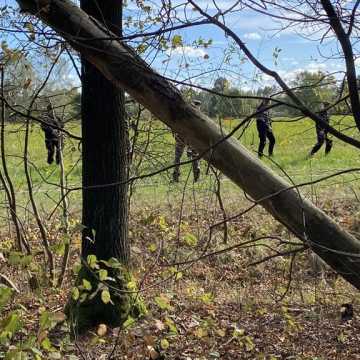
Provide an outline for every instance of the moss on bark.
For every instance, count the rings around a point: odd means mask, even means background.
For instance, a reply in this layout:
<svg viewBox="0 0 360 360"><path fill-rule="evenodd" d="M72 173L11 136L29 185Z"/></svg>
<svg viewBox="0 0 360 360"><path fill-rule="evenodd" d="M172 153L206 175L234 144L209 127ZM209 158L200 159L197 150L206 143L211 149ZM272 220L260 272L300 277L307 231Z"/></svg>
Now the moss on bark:
<svg viewBox="0 0 360 360"><path fill-rule="evenodd" d="M72 334L82 334L92 329L100 324L105 324L112 328L122 326L129 317L136 319L147 313L146 307L138 293L133 288L134 283L129 272L122 269L113 269L110 271L106 269L113 280L100 281L98 273L84 266L79 271L75 287L71 297L66 306L65 311L72 330ZM102 296L102 292L108 290L110 297L109 303Z"/></svg>

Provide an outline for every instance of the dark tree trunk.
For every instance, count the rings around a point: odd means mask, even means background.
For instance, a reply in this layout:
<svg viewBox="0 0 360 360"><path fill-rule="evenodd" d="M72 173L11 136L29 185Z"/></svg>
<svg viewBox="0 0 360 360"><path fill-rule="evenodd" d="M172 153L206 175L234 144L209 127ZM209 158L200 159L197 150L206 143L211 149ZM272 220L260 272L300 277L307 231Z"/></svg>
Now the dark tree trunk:
<svg viewBox="0 0 360 360"><path fill-rule="evenodd" d="M99 282L99 272L85 264L78 275L77 284L82 293L80 302L76 299L72 299L68 305L67 312L71 317L75 329L79 332L83 332L101 323L113 326L120 326L130 313L133 317L137 310L132 301L131 296L122 291L130 279L126 269L129 260L130 250L128 240L128 205L127 196L128 186L126 182L128 178L128 135L124 104L124 91L107 80L98 69L82 57L82 95L81 99L82 115L82 166L83 200L82 223L84 227L82 237L82 259L86 262L89 255L95 255L98 260L107 260L115 258L124 265L121 270L109 267L99 261L98 266L106 269L111 277L116 279L116 283L111 282L111 287L107 288L111 296L111 302L104 302L101 295L105 285L103 281ZM116 0L99 1L95 0L81 0L81 8L98 20L104 23L109 30L120 36L122 31L122 1ZM93 292L102 287L95 297L89 296L81 287L84 278L91 282ZM82 296L87 296L84 302Z"/></svg>
<svg viewBox="0 0 360 360"><path fill-rule="evenodd" d="M127 236L128 231L127 220L128 216L127 205L127 184L107 186L103 185L127 181L128 170L127 153L127 126L124 114L124 91L116 87L105 78L97 68L96 68L82 57L82 135L83 197L83 218L82 222L84 226L82 245L82 254L85 259L90 254L96 255L98 259L105 260L114 257L127 264L129 257L129 246ZM122 19L122 1L116 0L99 1L93 0L81 0L81 8L89 14L103 23L105 19L106 26L117 35L121 35Z"/></svg>

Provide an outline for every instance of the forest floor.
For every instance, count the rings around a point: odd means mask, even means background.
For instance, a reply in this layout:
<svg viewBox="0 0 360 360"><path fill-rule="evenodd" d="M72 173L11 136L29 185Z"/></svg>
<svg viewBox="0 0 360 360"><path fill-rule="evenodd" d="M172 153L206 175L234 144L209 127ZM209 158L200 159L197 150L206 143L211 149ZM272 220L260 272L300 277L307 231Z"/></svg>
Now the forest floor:
<svg viewBox="0 0 360 360"><path fill-rule="evenodd" d="M142 295L148 305L149 314L128 330L114 331L106 339L103 350L97 350L99 356L114 343L113 335L119 337L119 345L116 353L119 359L148 359L153 348L166 359L191 360L202 359L360 359L360 318L358 314L360 299L358 292L327 269L323 275L315 275L307 252L297 255L291 267L292 257L278 258L262 262L272 252L260 245L272 245L268 242L257 242L255 247L238 246L232 250L188 264L170 269L175 272L172 280L163 283L162 279L167 277L172 262L195 259L203 253L204 247L208 246L207 252L214 252L243 243L264 234L276 236L295 241L284 227L276 223L261 209L257 209L253 214L243 216L232 224L228 230L230 234L228 244L222 244L221 230L210 244L202 244L189 248L185 238L179 243L172 232L178 227L173 215L162 220L163 212L154 210L149 214L143 211L136 215L136 232L132 234L136 253L134 264L135 268L144 269L137 274L141 280L144 273L148 273L144 282ZM353 216L360 208L360 204L339 203L326 204L328 215L335 216L340 223L352 231L358 231L358 224L353 222ZM341 321L341 307L345 302L354 306L354 317L348 321ZM160 243L160 239L167 243L161 250L162 255L157 264L153 264L155 247L151 245ZM196 220L205 230L209 222L208 213L200 213ZM183 217L183 223L194 224L194 218ZM185 228L186 232L195 232L199 228ZM149 227L148 216L154 219ZM250 265L259 261L260 265Z"/></svg>
<svg viewBox="0 0 360 360"><path fill-rule="evenodd" d="M307 252L301 253L294 257L277 257L262 261L273 254L269 247L276 244L269 239L255 242L252 247L240 246L245 242L266 235L296 241L284 227L275 222L260 207L250 214L243 215L228 227L228 244L223 244L223 229L218 229L211 240L207 239L208 226L214 222L206 211L199 209L196 219L193 215L182 217L180 236L178 219L173 214L181 209L174 205L170 211L159 208L143 208L134 210L130 225L132 245L134 277L141 285L139 294L147 306L148 313L125 329L97 329L72 341L67 325L55 326L64 319L63 310L71 291L73 276L70 270L63 289L53 290L42 283L38 290L32 291L29 285L29 271L34 271L31 266L11 265L8 259L1 262L1 273L11 278L20 291L4 309L8 313L15 311L21 314L22 324L14 339L12 344L26 344L33 338L32 346L43 354L38 359L169 359L173 360L242 359L360 359L360 298L358 292L328 269L321 275L315 274ZM360 204L346 201L327 202L324 206L326 212L351 231L357 232L359 227L353 216L360 210ZM341 307L344 303L354 305L354 317L347 321L341 320ZM73 266L78 260L79 242L75 237L71 261ZM206 252L218 252L229 247L233 249L192 262ZM56 327L50 331L42 331L42 324L53 321L49 328ZM29 359L24 356L13 359Z"/></svg>

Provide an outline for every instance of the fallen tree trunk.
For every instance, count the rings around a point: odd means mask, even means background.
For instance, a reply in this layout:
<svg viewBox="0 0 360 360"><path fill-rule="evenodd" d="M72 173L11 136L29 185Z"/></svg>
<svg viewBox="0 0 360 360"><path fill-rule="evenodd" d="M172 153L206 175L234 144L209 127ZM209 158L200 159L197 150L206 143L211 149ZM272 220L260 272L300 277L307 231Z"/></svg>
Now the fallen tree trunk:
<svg viewBox="0 0 360 360"><path fill-rule="evenodd" d="M206 152L204 157L227 176L305 243L309 246L336 271L355 287L360 289L360 242L350 235L310 202L301 198L296 189L289 189L290 185L274 174L238 142L232 138L222 141L223 135L219 128L214 122L191 105L186 103L177 89L153 70L127 46L118 41L114 35L68 0L17 0L23 10L31 13L40 18L65 38L77 50L103 73L111 82L125 90L135 99L176 132L184 138L200 153Z"/></svg>

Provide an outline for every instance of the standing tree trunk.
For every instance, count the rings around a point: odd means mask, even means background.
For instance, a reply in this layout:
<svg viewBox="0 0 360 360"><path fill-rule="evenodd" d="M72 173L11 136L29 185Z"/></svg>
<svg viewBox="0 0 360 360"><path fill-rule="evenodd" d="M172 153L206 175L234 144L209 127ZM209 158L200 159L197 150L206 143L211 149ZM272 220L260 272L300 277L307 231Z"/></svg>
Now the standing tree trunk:
<svg viewBox="0 0 360 360"><path fill-rule="evenodd" d="M83 180L83 225L87 228L83 230L82 254L84 258L91 254L96 255L98 259L105 260L114 257L126 264L129 259L128 229L127 222L128 215L127 208L127 184L106 186L106 184L125 182L128 176L128 163L127 159L128 145L128 136L124 105L124 91L116 87L102 75L100 71L82 57L82 96L81 100L82 112L82 156L83 168L82 172ZM105 2L93 0L81 0L81 8L100 21L105 22L107 28L120 36L122 24L122 1L116 0L109 0Z"/></svg>
<svg viewBox="0 0 360 360"><path fill-rule="evenodd" d="M99 70L82 57L82 94L81 98L82 116L82 169L83 199L82 222L83 226L82 243L82 255L83 263L87 261L90 255L95 255L97 260L108 260L114 257L126 267L129 260L130 250L128 240L128 206L127 195L128 187L126 182L128 178L128 135L124 104L124 91L115 86L103 76ZM76 327L80 332L98 324L103 323L113 326L119 326L126 319L128 310L123 302L128 302L128 298L110 291L112 303L105 304L100 292L91 300L84 301L75 305L76 312L72 312ZM122 32L122 1L116 0L99 1L93 0L80 0L81 8L87 13L103 23L111 31L119 36ZM90 268L86 264L78 275L78 286L84 278L91 282L93 292L99 287L98 276L94 275L95 268ZM117 287L125 287L126 275L122 274L122 280L117 282ZM111 268L105 267L111 277L118 276ZM102 267L102 263L97 264Z"/></svg>

